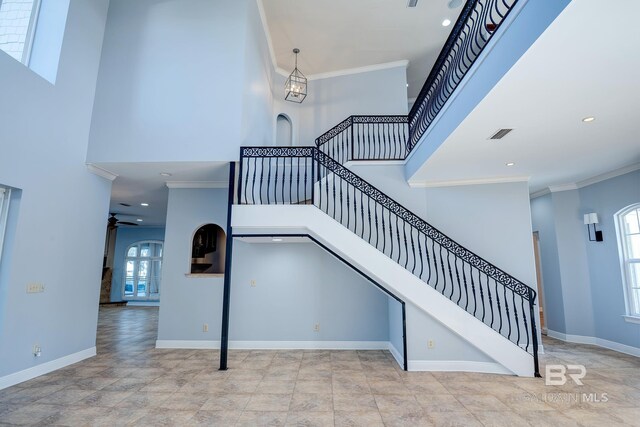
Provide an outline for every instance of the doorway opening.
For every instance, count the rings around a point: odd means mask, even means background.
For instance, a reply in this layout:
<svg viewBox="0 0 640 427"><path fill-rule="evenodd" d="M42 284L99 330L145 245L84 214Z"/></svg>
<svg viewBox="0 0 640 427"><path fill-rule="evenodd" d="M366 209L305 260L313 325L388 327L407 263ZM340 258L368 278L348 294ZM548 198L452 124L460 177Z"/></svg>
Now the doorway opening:
<svg viewBox="0 0 640 427"><path fill-rule="evenodd" d="M540 253L539 232L535 231L537 232L533 232L533 239L535 262L537 283L538 301L540 321L540 325L542 334L547 334L547 330L544 313L544 303L543 282Z"/></svg>

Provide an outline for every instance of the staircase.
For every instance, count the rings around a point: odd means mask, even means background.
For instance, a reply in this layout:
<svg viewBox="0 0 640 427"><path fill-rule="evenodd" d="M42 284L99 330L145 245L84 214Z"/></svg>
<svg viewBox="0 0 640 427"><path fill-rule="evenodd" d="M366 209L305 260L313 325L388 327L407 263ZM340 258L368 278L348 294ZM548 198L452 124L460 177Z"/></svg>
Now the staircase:
<svg viewBox="0 0 640 427"><path fill-rule="evenodd" d="M231 223L234 235L307 235L369 277L393 295L418 307L516 375L539 376L535 307L536 291L453 240L349 169L350 162L406 160L466 75L518 0L468 0L408 116L350 116L317 139L314 147L242 147L237 182L237 192Z"/></svg>
<svg viewBox="0 0 640 427"><path fill-rule="evenodd" d="M343 163L359 160L395 160L397 153L406 153L406 120L396 117L353 116L317 140L318 147L241 147L237 198L232 217L234 234L309 235L370 276L393 294L416 305L512 372L524 376L538 375L537 340L534 312L536 292L510 275L454 241L350 170Z"/></svg>

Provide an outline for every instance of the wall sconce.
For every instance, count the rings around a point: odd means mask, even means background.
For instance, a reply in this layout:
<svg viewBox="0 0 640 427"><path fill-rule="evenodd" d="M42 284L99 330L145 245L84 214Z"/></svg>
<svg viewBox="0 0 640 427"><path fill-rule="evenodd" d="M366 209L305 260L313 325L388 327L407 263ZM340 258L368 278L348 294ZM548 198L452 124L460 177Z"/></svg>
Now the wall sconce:
<svg viewBox="0 0 640 427"><path fill-rule="evenodd" d="M603 238L602 231L596 230L595 224L599 224L597 213L589 213L584 215L584 224L587 226L589 241L593 241L602 242ZM593 225L593 230L594 238L591 237L590 225Z"/></svg>

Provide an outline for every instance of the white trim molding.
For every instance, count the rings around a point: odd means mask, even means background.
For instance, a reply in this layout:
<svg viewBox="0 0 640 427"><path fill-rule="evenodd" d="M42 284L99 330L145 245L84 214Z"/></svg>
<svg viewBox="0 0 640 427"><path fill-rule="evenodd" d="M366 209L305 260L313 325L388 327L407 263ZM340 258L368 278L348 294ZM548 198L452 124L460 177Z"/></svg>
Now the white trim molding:
<svg viewBox="0 0 640 427"><path fill-rule="evenodd" d="M431 188L457 186L475 185L496 184L505 183L524 182L528 182L530 178L529 176L513 176L509 177L496 177L460 180L434 181L409 181L408 183L411 188Z"/></svg>
<svg viewBox="0 0 640 427"><path fill-rule="evenodd" d="M89 172L106 179L113 181L118 177L118 175L105 169L98 166L92 163L87 163L86 166Z"/></svg>
<svg viewBox="0 0 640 427"><path fill-rule="evenodd" d="M209 189L228 188L228 181L167 181L166 186L171 189Z"/></svg>
<svg viewBox="0 0 640 427"><path fill-rule="evenodd" d="M613 350L618 352L640 357L640 348L631 346L600 338L587 336L567 334L555 331L548 330L548 336L567 342L593 345Z"/></svg>
<svg viewBox="0 0 640 427"><path fill-rule="evenodd" d="M294 349L315 350L385 350L389 349L389 343L386 341L235 341L231 340L229 343L229 349L258 350L290 350ZM169 349L220 349L220 340L156 340L156 348Z"/></svg>
<svg viewBox="0 0 640 427"><path fill-rule="evenodd" d="M51 372L79 362L96 355L96 346L47 362L35 366L0 378L0 390L23 382Z"/></svg>
<svg viewBox="0 0 640 427"><path fill-rule="evenodd" d="M622 317L624 318L625 322L629 323L640 324L640 317L636 316L624 315Z"/></svg>
<svg viewBox="0 0 640 427"><path fill-rule="evenodd" d="M390 342L388 342L388 349L400 367L404 369L404 359L402 355L398 349Z"/></svg>
<svg viewBox="0 0 640 427"><path fill-rule="evenodd" d="M495 362L464 361L432 360L408 360L408 371L424 371L447 372L467 372L488 373L495 374L514 375L513 373L501 365Z"/></svg>

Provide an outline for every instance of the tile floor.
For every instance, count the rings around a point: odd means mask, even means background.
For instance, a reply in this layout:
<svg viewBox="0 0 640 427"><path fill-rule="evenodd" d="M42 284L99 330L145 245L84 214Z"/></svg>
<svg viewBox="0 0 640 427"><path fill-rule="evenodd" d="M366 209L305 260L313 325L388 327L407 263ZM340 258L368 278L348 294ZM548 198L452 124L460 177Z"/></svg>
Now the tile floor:
<svg viewBox="0 0 640 427"><path fill-rule="evenodd" d="M403 372L386 351L230 351L230 370L223 372L217 370L218 353L210 350L154 350L158 312L156 308L121 307L100 309L98 340L98 356L7 389L0 391L0 424L57 425L149 425L223 425L258 426L265 425L334 426L597 426L640 425L640 359L591 346L567 344L553 339L544 339L546 353L542 358L542 363L584 364L588 370L582 385L545 386L544 380L484 374Z"/></svg>

